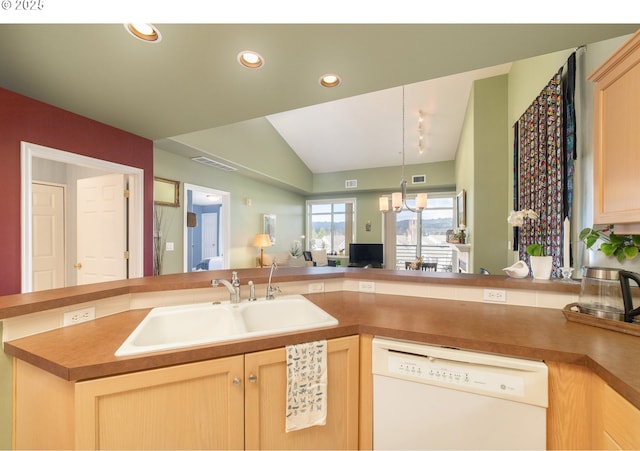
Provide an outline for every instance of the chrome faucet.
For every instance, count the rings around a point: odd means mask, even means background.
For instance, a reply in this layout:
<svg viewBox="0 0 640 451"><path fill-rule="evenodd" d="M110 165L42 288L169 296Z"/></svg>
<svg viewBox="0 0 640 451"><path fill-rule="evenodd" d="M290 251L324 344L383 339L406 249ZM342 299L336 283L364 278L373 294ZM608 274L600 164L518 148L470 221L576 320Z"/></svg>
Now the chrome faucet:
<svg viewBox="0 0 640 451"><path fill-rule="evenodd" d="M232 283L224 279L214 279L210 282L212 287L216 287L220 284L223 284L228 290L230 294L230 303L240 303L240 282L236 270L232 274Z"/></svg>
<svg viewBox="0 0 640 451"><path fill-rule="evenodd" d="M249 288L250 292L249 296L248 301L256 301L257 299L255 293L255 285L251 279L248 283Z"/></svg>
<svg viewBox="0 0 640 451"><path fill-rule="evenodd" d="M273 287L271 283L272 281L272 276L275 270L276 268L277 270L277 265L275 261L273 261L271 267L269 277L265 300L271 300L275 299L273 292L280 291L279 287Z"/></svg>

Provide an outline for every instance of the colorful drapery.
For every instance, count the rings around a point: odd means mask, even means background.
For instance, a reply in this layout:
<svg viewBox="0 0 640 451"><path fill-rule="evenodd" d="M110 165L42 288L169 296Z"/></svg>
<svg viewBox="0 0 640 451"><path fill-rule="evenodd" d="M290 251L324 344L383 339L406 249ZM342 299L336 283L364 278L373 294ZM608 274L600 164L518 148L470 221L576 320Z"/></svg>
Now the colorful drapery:
<svg viewBox="0 0 640 451"><path fill-rule="evenodd" d="M552 277L560 277L562 264L562 239L564 212L564 202L566 189L563 112L562 69L560 69L517 122L517 146L514 162L518 165L517 182L513 184L518 196L513 208L518 210L531 209L538 213L539 220L527 220L517 233L519 258L527 262L526 246L537 243L544 248L545 255L553 257Z"/></svg>

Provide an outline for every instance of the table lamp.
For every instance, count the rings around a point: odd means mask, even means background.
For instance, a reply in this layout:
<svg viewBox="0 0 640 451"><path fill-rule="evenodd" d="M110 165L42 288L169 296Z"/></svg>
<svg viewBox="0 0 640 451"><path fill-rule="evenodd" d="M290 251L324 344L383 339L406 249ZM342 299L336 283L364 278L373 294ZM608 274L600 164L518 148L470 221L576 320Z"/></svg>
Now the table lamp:
<svg viewBox="0 0 640 451"><path fill-rule="evenodd" d="M257 234L253 241L253 246L260 247L260 267L263 268L264 258L264 247L268 247L271 246L271 242L270 238L268 234Z"/></svg>

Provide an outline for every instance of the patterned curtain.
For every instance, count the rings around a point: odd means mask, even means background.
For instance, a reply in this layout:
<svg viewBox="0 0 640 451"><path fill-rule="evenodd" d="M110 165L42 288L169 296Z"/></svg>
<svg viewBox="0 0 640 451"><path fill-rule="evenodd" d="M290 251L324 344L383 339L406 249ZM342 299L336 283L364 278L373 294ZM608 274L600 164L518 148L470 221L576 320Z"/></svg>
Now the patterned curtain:
<svg viewBox="0 0 640 451"><path fill-rule="evenodd" d="M553 257L552 277L561 277L563 227L566 178L564 143L562 69L560 69L518 121L517 126L514 161L517 165L517 181L514 182L515 198L514 208L518 210L531 209L540 215L538 220L527 220L517 233L519 258L527 262L526 246L535 243L541 244L546 255Z"/></svg>

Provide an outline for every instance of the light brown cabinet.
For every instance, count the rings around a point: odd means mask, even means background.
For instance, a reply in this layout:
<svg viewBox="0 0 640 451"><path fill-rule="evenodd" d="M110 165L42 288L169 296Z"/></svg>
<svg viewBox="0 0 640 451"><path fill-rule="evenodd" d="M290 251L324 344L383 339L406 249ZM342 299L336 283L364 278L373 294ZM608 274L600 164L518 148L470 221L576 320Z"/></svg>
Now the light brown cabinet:
<svg viewBox="0 0 640 451"><path fill-rule="evenodd" d="M285 433L286 381L286 355L284 349L277 349L245 355L245 378L246 382L245 397L245 449L358 449L358 410L359 348L357 336L328 340L327 359L328 376L327 385L327 418L326 425Z"/></svg>
<svg viewBox="0 0 640 451"><path fill-rule="evenodd" d="M547 413L547 449L580 449L609 450L613 449L634 450L640 449L640 430L637 425L640 424L640 411L609 386L606 382L584 366L551 362L547 362L549 369L549 407Z"/></svg>
<svg viewBox="0 0 640 451"><path fill-rule="evenodd" d="M637 174L640 163L640 88L640 30L589 76L589 80L595 82L594 105L594 224L615 224L617 233L640 233L640 199L635 188L638 180Z"/></svg>
<svg viewBox="0 0 640 451"><path fill-rule="evenodd" d="M636 450L640 449L640 431L638 427L640 423L640 411L630 403L603 381L598 378L598 386L597 392L601 399L601 414L599 419L602 425L596 429L600 436L595 438L594 446L600 449L613 449Z"/></svg>
<svg viewBox="0 0 640 451"><path fill-rule="evenodd" d="M327 425L284 434L284 419L286 388L286 357L284 348L74 383L66 381L16 359L15 400L15 449L241 449L246 448L275 449L356 449L358 444L358 385L359 369L358 336L328 340L328 397Z"/></svg>

